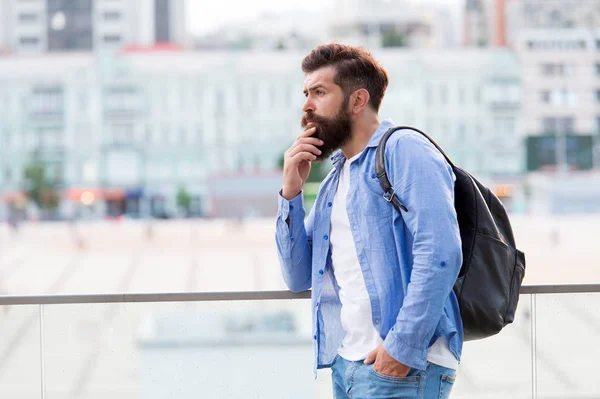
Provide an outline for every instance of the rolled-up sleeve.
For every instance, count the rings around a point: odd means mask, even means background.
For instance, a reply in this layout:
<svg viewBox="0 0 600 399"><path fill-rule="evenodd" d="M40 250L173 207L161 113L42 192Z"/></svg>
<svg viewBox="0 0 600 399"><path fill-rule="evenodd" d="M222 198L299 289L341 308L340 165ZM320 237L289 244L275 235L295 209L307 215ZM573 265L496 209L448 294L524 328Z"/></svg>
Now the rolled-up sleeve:
<svg viewBox="0 0 600 399"><path fill-rule="evenodd" d="M384 339L384 347L388 353L398 361L411 367L425 370L427 361L427 349L430 341L441 318L444 307L459 273L462 262L461 242L456 212L454 206L454 175L451 168L440 153L423 137L417 134L407 133L393 140L394 136L387 142L386 155L386 165L391 182L399 199L407 207L408 211L401 211L402 217L413 239L413 261L409 284L395 324Z"/></svg>
<svg viewBox="0 0 600 399"><path fill-rule="evenodd" d="M276 224L276 241L279 259L283 277L286 284L291 292L299 292L311 289L312 240L312 228L314 217L312 210L305 222L305 212L303 204L303 197L302 192L297 196L289 201L282 197L281 192L279 194L279 201L278 214Z"/></svg>

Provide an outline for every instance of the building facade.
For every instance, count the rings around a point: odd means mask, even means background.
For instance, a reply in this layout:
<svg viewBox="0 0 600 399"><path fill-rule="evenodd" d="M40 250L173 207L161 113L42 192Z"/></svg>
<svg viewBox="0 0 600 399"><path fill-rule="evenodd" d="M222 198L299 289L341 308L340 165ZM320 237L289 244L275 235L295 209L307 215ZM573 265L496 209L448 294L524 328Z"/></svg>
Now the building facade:
<svg viewBox="0 0 600 399"><path fill-rule="evenodd" d="M547 30L522 30L515 46L523 67L523 90L525 94L523 103L524 129L528 139L528 169L532 171L544 169L582 170L600 166L597 149L600 131L600 30L575 29Z"/></svg>
<svg viewBox="0 0 600 399"><path fill-rule="evenodd" d="M62 190L64 215L117 215L172 215L176 213L178 194L183 187L192 198L194 212L211 215L214 176L226 176L233 181L245 174L259 181L268 181L277 169L282 154L300 132L303 75L299 66L304 52L199 52L161 50L9 56L0 58L0 179L5 196L23 189L22 170L35 157L44 161L50 176ZM515 56L508 51L486 50L447 51L407 50L377 50L375 55L389 71L391 81L379 115L391 118L398 124L414 125L430 133L456 162L487 183L512 182L523 171L520 68Z"/></svg>
<svg viewBox="0 0 600 399"><path fill-rule="evenodd" d="M34 53L76 51L89 51L103 49L118 48L124 45L134 45L149 46L162 42L167 42L187 46L185 15L185 0L1 0L0 5L0 52L25 53Z"/></svg>

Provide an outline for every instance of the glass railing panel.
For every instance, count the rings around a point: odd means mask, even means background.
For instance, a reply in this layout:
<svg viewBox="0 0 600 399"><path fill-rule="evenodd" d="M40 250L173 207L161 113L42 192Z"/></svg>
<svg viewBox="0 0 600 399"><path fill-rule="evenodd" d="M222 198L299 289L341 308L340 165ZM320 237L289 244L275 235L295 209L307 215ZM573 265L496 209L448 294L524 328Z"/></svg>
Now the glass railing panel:
<svg viewBox="0 0 600 399"><path fill-rule="evenodd" d="M521 294L514 322L506 327L498 335L475 341L469 341L464 344L462 359L457 375L456 383L453 389L453 397L468 399L505 399L530 398L532 391L531 313L531 296Z"/></svg>
<svg viewBox="0 0 600 399"><path fill-rule="evenodd" d="M0 310L0 398L21 399L37 399L42 398L42 384L40 322L40 305L1 305Z"/></svg>
<svg viewBox="0 0 600 399"><path fill-rule="evenodd" d="M128 398L161 399L168 397L187 398L315 398L320 391L330 395L331 391L314 380L309 300L194 302L52 305L45 305L46 377L47 399L78 398Z"/></svg>
<svg viewBox="0 0 600 399"><path fill-rule="evenodd" d="M537 388L538 398L594 398L600 396L600 378L598 378L598 364L600 357L600 293L576 293L572 294L536 294L536 330Z"/></svg>

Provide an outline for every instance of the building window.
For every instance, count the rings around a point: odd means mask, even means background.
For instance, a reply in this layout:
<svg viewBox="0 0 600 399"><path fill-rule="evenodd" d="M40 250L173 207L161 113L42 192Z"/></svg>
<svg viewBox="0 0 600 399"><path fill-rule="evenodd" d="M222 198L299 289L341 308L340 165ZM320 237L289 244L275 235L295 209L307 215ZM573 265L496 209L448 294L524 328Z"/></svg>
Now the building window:
<svg viewBox="0 0 600 399"><path fill-rule="evenodd" d="M3 143L4 147L7 149L9 149L11 147L12 143L11 137L12 139L11 132L7 130L4 132Z"/></svg>
<svg viewBox="0 0 600 399"><path fill-rule="evenodd" d="M121 18L121 13L118 11L105 11L102 16L105 21L119 21Z"/></svg>
<svg viewBox="0 0 600 399"><path fill-rule="evenodd" d="M104 35L103 40L106 44L107 43L113 44L120 43L121 39L121 36L119 35Z"/></svg>
<svg viewBox="0 0 600 399"><path fill-rule="evenodd" d="M40 41L38 37L20 37L19 39L19 43L22 45L33 46L38 45L39 41Z"/></svg>
<svg viewBox="0 0 600 399"><path fill-rule="evenodd" d="M22 13L18 15L18 18L19 22L28 23L36 22L38 19L38 15L34 13Z"/></svg>
<svg viewBox="0 0 600 399"><path fill-rule="evenodd" d="M427 105L431 105L433 102L433 98L432 92L433 90L431 84L427 84L426 88L425 89L425 104Z"/></svg>
<svg viewBox="0 0 600 399"><path fill-rule="evenodd" d="M277 88L276 84L271 84L269 88L269 103L271 108L272 108L276 107L277 103Z"/></svg>
<svg viewBox="0 0 600 399"><path fill-rule="evenodd" d="M171 41L171 20L172 16L170 11L171 11L169 0L154 0L155 10L155 17L154 21L155 31L155 42L167 42Z"/></svg>
<svg viewBox="0 0 600 399"><path fill-rule="evenodd" d="M547 104L550 103L550 96L551 98L550 91L548 90L543 90L541 93L541 100L542 102Z"/></svg>
<svg viewBox="0 0 600 399"><path fill-rule="evenodd" d="M223 90L222 90L218 87L215 93L215 113L219 115L223 114L225 110L225 102Z"/></svg>
<svg viewBox="0 0 600 399"><path fill-rule="evenodd" d="M59 11L63 13L66 22L62 29L47 29L47 46L49 51L67 51L78 50L82 51L91 50L93 45L94 19L93 11L95 2L92 0L80 0L67 2L60 0L46 0L39 3L46 3L46 11L45 13L47 17L46 26L52 27L52 17Z"/></svg>
<svg viewBox="0 0 600 399"><path fill-rule="evenodd" d="M543 132L549 134L574 132L574 117L548 117L542 119L542 128Z"/></svg>
<svg viewBox="0 0 600 399"><path fill-rule="evenodd" d="M440 98L441 104L447 104L448 98L448 91L446 87L441 87L440 90Z"/></svg>
<svg viewBox="0 0 600 399"><path fill-rule="evenodd" d="M457 139L462 142L462 141L466 139L466 127L464 122L460 122L457 127Z"/></svg>
<svg viewBox="0 0 600 399"><path fill-rule="evenodd" d="M575 67L571 64L555 63L557 64L549 63L541 64L541 68L543 76L573 76Z"/></svg>
<svg viewBox="0 0 600 399"><path fill-rule="evenodd" d="M479 104L481 101L481 89L479 88L475 88L474 93L474 100L475 104Z"/></svg>
<svg viewBox="0 0 600 399"><path fill-rule="evenodd" d="M465 99L465 91L463 87L460 87L458 93L458 99L460 104L464 104L466 102Z"/></svg>
<svg viewBox="0 0 600 399"><path fill-rule="evenodd" d="M106 107L107 110L112 112L119 111L134 111L138 109L139 103L139 93L136 87L130 86L116 86L107 88L105 93Z"/></svg>
<svg viewBox="0 0 600 399"><path fill-rule="evenodd" d="M195 141L199 143L201 146L203 143L204 136L203 127L201 126L197 126L196 131L196 137Z"/></svg>
<svg viewBox="0 0 600 399"><path fill-rule="evenodd" d="M541 65L542 73L545 76L550 76L554 74L554 64L543 64Z"/></svg>
<svg viewBox="0 0 600 399"><path fill-rule="evenodd" d="M600 90L596 90L596 102L600 103Z"/></svg>
<svg viewBox="0 0 600 399"><path fill-rule="evenodd" d="M204 100L204 95L205 95L202 84L198 84L196 91L196 97L198 110L201 110L203 106Z"/></svg>
<svg viewBox="0 0 600 399"><path fill-rule="evenodd" d="M63 101L63 91L61 87L38 87L33 90L30 108L31 112L37 114L62 114L64 106Z"/></svg>
<svg viewBox="0 0 600 399"><path fill-rule="evenodd" d="M575 91L564 88L562 89L544 90L540 92L541 96L541 102L547 104L557 105L564 106L564 105L573 106L577 104L577 95Z"/></svg>

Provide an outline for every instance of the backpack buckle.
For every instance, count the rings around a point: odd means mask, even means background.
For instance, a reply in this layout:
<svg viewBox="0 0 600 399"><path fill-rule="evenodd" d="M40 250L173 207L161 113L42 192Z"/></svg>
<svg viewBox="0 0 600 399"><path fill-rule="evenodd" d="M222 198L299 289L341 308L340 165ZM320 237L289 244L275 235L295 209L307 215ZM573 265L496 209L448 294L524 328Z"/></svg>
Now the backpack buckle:
<svg viewBox="0 0 600 399"><path fill-rule="evenodd" d="M390 202L392 201L395 194L395 193L394 189L391 189L391 190L383 194L383 198L388 202Z"/></svg>

